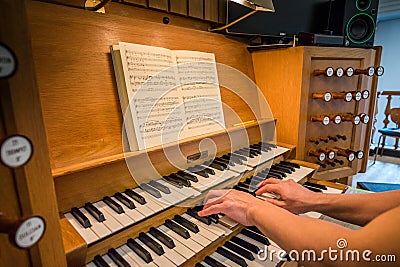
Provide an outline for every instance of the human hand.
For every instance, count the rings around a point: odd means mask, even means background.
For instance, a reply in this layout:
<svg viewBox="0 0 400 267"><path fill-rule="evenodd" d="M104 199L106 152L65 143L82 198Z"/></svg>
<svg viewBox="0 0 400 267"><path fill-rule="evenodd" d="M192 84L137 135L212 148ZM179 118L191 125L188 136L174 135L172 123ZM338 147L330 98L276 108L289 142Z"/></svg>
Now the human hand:
<svg viewBox="0 0 400 267"><path fill-rule="evenodd" d="M289 211L296 214L304 213L309 211L312 209L313 199L320 193L313 192L309 190L297 183L291 179L284 181L278 179L270 178L257 185L259 189L256 191L256 195L260 195L266 192L270 193L274 193L280 195L280 200L272 199L267 199L266 201L277 206L284 208Z"/></svg>
<svg viewBox="0 0 400 267"><path fill-rule="evenodd" d="M232 219L244 225L248 226L253 224L252 220L249 215L250 208L258 207L258 206L267 204L263 201L258 199L247 193L236 190L211 190L207 195L205 199L205 204L203 210L198 213L201 216L207 216L213 214L223 213Z"/></svg>

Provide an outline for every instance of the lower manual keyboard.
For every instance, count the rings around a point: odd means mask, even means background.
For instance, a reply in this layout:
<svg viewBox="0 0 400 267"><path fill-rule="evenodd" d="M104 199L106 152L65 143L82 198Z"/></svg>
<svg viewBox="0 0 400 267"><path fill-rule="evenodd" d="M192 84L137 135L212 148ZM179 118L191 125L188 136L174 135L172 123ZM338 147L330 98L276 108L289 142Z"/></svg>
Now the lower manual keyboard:
<svg viewBox="0 0 400 267"><path fill-rule="evenodd" d="M167 220L164 224L155 228L153 227L147 232L140 233L138 237L133 239L128 239L126 243L119 247L110 249L106 254L95 256L93 260L86 265L88 267L142 266L159 267L170 267L184 265L187 261L217 240L222 236L232 234L231 230L218 223L207 223L200 221L186 213L184 213L171 220ZM199 262L196 266L254 266L256 267L267 266L275 267L282 259L277 258L278 253L281 249L276 244L267 238L255 227L246 227L238 234L222 245L213 253L205 257L203 261ZM272 258L265 257L262 252L267 252L273 250L277 252L271 254Z"/></svg>

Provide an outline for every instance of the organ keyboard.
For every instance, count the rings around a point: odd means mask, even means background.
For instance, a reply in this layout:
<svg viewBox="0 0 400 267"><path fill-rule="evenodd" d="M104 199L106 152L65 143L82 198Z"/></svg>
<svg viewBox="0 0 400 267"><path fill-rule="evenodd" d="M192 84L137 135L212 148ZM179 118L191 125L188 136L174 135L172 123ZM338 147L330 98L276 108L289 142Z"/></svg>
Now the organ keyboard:
<svg viewBox="0 0 400 267"><path fill-rule="evenodd" d="M262 142L258 142L247 147L239 149L164 176L158 179L146 182L137 187L125 189L104 197L100 200L87 202L83 206L73 207L62 215L67 221L82 238L87 249L84 262L78 264L90 266L157 266L161 265L172 266L186 265L189 259L193 262L193 256L203 255L202 251L217 239L223 239L230 235L232 230L220 224L211 223L197 215L197 211L189 209L185 213L181 214L189 206L201 203L205 193L210 189L219 188L235 188L239 190L255 190L254 183L270 177L299 181L315 172L315 165L283 160L292 149L286 147ZM223 247L218 250L223 253L213 252L200 264L204 266L210 265L214 260L232 263L226 253L227 248ZM177 247L169 248L165 243L170 237ZM156 243L148 243L157 238L161 252L154 251ZM258 266L255 262L248 266ZM109 240L119 240L116 243ZM233 223L236 228L240 227Z"/></svg>

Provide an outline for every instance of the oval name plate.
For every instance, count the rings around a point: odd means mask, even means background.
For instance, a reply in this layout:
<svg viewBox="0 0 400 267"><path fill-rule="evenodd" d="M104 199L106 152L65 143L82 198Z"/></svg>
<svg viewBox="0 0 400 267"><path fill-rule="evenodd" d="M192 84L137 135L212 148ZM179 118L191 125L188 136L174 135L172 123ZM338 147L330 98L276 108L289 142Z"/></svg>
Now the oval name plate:
<svg viewBox="0 0 400 267"><path fill-rule="evenodd" d="M0 43L0 79L7 78L13 75L15 72L17 68L17 61L14 53L5 45Z"/></svg>
<svg viewBox="0 0 400 267"><path fill-rule="evenodd" d="M1 162L6 166L12 168L16 168L25 165L31 158L33 153L33 149L31 141L27 137L20 135L15 135L7 138L2 142L0 148Z"/></svg>
<svg viewBox="0 0 400 267"><path fill-rule="evenodd" d="M39 216L34 216L27 219L20 224L16 231L14 240L16 245L20 248L28 248L34 245L41 239L44 234L46 226L45 222L43 218Z"/></svg>

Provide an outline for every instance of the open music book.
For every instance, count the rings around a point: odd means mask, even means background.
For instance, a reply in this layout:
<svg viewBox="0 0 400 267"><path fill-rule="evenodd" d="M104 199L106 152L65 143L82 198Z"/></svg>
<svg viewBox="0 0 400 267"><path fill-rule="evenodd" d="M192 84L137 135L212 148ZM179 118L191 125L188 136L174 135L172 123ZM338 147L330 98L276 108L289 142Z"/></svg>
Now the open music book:
<svg viewBox="0 0 400 267"><path fill-rule="evenodd" d="M124 117L125 130L131 151L140 150L180 140L185 138L208 133L224 129L224 119L214 54L194 51L170 50L165 48L120 42L118 45L111 46L111 52L116 78L121 107Z"/></svg>

